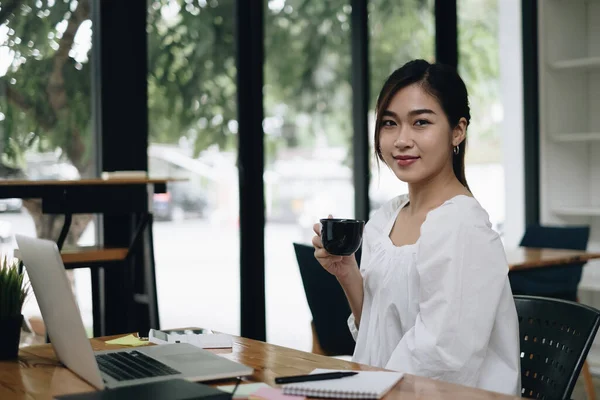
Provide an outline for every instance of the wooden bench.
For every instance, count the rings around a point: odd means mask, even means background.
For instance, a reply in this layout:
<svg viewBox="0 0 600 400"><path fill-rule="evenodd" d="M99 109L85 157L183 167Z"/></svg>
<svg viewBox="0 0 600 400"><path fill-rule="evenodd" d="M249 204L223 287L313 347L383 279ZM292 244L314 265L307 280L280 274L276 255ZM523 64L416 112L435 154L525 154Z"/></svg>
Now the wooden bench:
<svg viewBox="0 0 600 400"><path fill-rule="evenodd" d="M85 247L66 248L61 251L62 260L66 268L70 269L82 267L87 263L100 263L126 261L129 250L128 248L119 247L111 248L105 248L101 246L83 246Z"/></svg>

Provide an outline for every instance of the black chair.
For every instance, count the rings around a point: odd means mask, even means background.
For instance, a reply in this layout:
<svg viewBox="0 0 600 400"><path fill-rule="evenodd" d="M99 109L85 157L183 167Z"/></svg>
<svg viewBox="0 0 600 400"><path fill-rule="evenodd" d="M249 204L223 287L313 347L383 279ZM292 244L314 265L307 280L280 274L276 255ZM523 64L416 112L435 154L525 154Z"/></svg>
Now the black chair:
<svg viewBox="0 0 600 400"><path fill-rule="evenodd" d="M314 257L314 247L294 242L294 247L308 303L313 319L313 352L329 356L353 355L355 343L348 328L347 320L351 312L343 290L335 277L327 272ZM360 248L357 254L357 260L360 260Z"/></svg>
<svg viewBox="0 0 600 400"><path fill-rule="evenodd" d="M512 290L514 295L530 295L556 298L573 301L577 301L577 289L581 278L583 263L576 263L568 265L537 269L512 271L509 275ZM534 248L544 248L578 250L586 250L590 232L589 226L552 226L533 225L528 226L519 246Z"/></svg>
<svg viewBox="0 0 600 400"><path fill-rule="evenodd" d="M550 298L514 295L519 322L521 355L522 396L530 398L550 399L569 399L600 324L600 310L574 302Z"/></svg>

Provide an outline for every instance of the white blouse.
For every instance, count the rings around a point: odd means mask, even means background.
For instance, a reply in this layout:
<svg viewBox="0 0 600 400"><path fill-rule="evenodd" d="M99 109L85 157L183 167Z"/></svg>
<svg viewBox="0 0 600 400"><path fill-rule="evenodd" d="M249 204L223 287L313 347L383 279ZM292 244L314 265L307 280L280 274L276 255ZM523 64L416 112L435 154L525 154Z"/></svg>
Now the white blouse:
<svg viewBox="0 0 600 400"><path fill-rule="evenodd" d="M416 243L397 247L391 241L389 235L399 212L408 203L408 195L395 197L376 212L366 225L363 237L361 271L364 281L364 300L359 330L352 314L347 322L357 344L352 361L513 395L520 395L520 354L518 320L508 277L508 266L500 237L492 230L487 213L474 198L462 195L454 197L429 213L421 227L420 236Z"/></svg>

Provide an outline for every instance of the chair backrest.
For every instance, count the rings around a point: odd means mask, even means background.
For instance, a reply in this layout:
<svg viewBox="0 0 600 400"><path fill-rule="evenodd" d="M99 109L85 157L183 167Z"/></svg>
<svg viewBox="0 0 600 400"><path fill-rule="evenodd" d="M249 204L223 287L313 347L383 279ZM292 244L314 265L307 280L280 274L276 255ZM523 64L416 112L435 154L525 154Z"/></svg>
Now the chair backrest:
<svg viewBox="0 0 600 400"><path fill-rule="evenodd" d="M528 226L519 246L528 247L541 248L539 247L558 249L586 250L590 232L590 226L547 226L537 224Z"/></svg>
<svg viewBox="0 0 600 400"><path fill-rule="evenodd" d="M514 296L519 321L521 356L522 397L548 399L569 399L600 324L600 310L574 302L557 299L529 296Z"/></svg>
<svg viewBox="0 0 600 400"><path fill-rule="evenodd" d="M347 320L351 312L343 290L336 278L325 270L314 257L314 247L304 244L294 243L295 252L299 267L308 304L312 314L314 327L320 346L327 355L332 356L353 354L355 343L348 328ZM358 251L357 260L361 259Z"/></svg>
<svg viewBox="0 0 600 400"><path fill-rule="evenodd" d="M583 263L576 263L549 268L514 271L509 274L513 294L536 295L561 298L574 301L576 298L577 288L581 278ZM519 246L535 248L545 248L579 250L583 250L587 248L590 231L590 226L553 226L531 225L527 228Z"/></svg>

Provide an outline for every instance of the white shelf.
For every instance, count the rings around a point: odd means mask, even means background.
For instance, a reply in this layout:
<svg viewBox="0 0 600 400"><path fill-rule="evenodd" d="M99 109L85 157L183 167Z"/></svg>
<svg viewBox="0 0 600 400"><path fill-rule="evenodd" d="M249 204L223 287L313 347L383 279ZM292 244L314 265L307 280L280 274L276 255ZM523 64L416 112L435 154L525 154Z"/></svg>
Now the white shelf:
<svg viewBox="0 0 600 400"><path fill-rule="evenodd" d="M600 113L600 55L598 44L600 40L600 0L541 0L537 2L538 11L538 67L540 159L540 224L553 226L588 225L590 229L587 251L600 251ZM600 260L590 260L585 266L579 286L581 302L600 309ZM600 373L600 333L587 357L596 372Z"/></svg>
<svg viewBox="0 0 600 400"><path fill-rule="evenodd" d="M600 216L600 207L557 207L552 210L556 215L569 216Z"/></svg>
<svg viewBox="0 0 600 400"><path fill-rule="evenodd" d="M581 70L600 69L600 57L589 57L585 58L562 60L551 63L551 67L556 70Z"/></svg>
<svg viewBox="0 0 600 400"><path fill-rule="evenodd" d="M557 142L583 142L596 141L600 141L600 132L582 132L580 133L564 133L552 135L552 139Z"/></svg>

